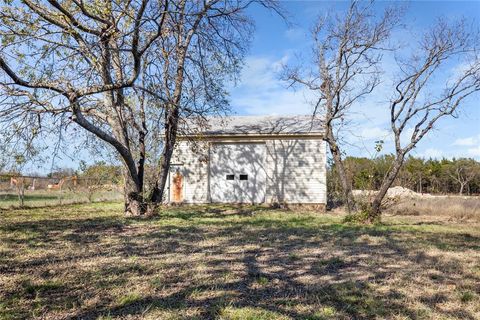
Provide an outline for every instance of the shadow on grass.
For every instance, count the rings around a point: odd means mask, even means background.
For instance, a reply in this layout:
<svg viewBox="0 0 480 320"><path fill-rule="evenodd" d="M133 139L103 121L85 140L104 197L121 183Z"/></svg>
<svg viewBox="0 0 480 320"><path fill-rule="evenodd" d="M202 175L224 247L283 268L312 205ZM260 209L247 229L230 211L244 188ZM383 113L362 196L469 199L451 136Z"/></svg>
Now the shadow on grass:
<svg viewBox="0 0 480 320"><path fill-rule="evenodd" d="M235 206L229 205L222 205L201 206L168 206L164 207L156 218L156 219L175 218L186 220L209 218L220 218L222 219L231 216L248 217L265 212L278 212L281 210L263 205L242 205L240 204Z"/></svg>
<svg viewBox="0 0 480 320"><path fill-rule="evenodd" d="M314 224L311 217L272 214L265 208L202 207L186 209L173 209L152 220L141 220L110 217L41 220L33 222L12 222L0 226L1 239L9 246L41 247L48 250L48 256L33 257L23 262L0 260L0 273L19 276L19 287L1 290L5 318L32 316L31 309L43 315L64 310L66 319L95 319L101 316L120 317L134 316L140 317L152 312L167 312L183 319L216 319L227 310L261 310L269 313L263 318L288 317L295 319L314 319L339 318L361 319L402 317L413 318L430 317L437 312L447 316L475 319L475 314L460 306L446 311L438 309L439 304L451 301L452 295L440 292L422 295L418 308L410 304L403 288L378 285L391 277L407 278L413 275L426 277L436 287L448 287L460 279L470 283L478 283L479 277L464 269L460 262L452 258L440 258L426 252L430 246L449 251L470 249L479 250L480 238L469 234L452 234L393 229L388 226L366 227L323 222ZM116 290L127 292L121 299L111 293ZM25 280L25 276L35 276L36 281ZM59 281L57 274L69 274ZM73 263L89 262L88 267ZM132 287L139 287L138 292L132 293ZM95 296L94 303L84 302ZM180 218L186 225L176 223ZM5 257L12 258L11 252Z"/></svg>

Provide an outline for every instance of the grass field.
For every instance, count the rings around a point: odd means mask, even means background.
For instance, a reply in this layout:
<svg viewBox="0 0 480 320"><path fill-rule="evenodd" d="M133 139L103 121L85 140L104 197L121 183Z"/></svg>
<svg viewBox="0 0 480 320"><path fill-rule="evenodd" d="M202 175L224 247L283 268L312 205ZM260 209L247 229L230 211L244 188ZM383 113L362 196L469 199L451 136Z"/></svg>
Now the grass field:
<svg viewBox="0 0 480 320"><path fill-rule="evenodd" d="M480 223L420 215L386 217L382 226L359 226L342 224L342 215L280 211L257 207L238 208L214 206L169 208L153 220L127 219L121 215L122 205L117 203L95 203L95 204L29 209L12 209L0 211L0 319L38 318L43 319L338 319L480 319Z"/></svg>
<svg viewBox="0 0 480 320"><path fill-rule="evenodd" d="M431 218L461 221L471 221L480 222L480 197L476 196L467 197L457 196L436 196L438 197L414 198L399 199L401 200L394 205L390 206L387 210L388 213L393 215L428 216Z"/></svg>
<svg viewBox="0 0 480 320"><path fill-rule="evenodd" d="M50 190L52 191L44 190L36 190L34 191L29 190L25 191L24 204L25 207L40 207L62 205L76 203L86 203L90 201L88 198L88 194L80 190L75 191L71 190ZM117 191L99 190L91 194L91 201L114 201L122 199L122 194ZM4 192L0 192L0 208L14 208L19 207L19 201L18 196L14 191Z"/></svg>

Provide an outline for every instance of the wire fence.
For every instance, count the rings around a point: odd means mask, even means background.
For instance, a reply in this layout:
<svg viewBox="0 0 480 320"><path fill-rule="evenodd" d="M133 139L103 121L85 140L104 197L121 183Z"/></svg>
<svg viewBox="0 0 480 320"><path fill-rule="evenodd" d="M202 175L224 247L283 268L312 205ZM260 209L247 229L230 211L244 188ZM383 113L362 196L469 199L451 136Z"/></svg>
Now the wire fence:
<svg viewBox="0 0 480 320"><path fill-rule="evenodd" d="M17 207L34 207L49 206L100 201L114 201L122 199L122 186L109 180L96 177L80 177L76 176L56 177L22 176L10 175L0 175L0 208Z"/></svg>

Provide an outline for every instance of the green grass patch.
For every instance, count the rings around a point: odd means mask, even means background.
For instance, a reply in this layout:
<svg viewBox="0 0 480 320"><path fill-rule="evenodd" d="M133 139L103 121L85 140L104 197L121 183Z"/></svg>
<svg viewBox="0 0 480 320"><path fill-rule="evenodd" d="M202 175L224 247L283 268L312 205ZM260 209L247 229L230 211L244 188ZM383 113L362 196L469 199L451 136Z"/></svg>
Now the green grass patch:
<svg viewBox="0 0 480 320"><path fill-rule="evenodd" d="M142 298L142 296L140 294L136 293L131 293L124 295L117 298L116 303L119 307L122 307L133 304L140 301Z"/></svg>
<svg viewBox="0 0 480 320"><path fill-rule="evenodd" d="M459 293L460 301L463 303L467 303L473 301L476 297L475 293L471 291L467 290L468 291L463 291Z"/></svg>
<svg viewBox="0 0 480 320"><path fill-rule="evenodd" d="M285 320L290 319L286 316L283 316L280 314L273 311L265 310L258 308L245 307L241 308L227 307L220 311L219 320Z"/></svg>

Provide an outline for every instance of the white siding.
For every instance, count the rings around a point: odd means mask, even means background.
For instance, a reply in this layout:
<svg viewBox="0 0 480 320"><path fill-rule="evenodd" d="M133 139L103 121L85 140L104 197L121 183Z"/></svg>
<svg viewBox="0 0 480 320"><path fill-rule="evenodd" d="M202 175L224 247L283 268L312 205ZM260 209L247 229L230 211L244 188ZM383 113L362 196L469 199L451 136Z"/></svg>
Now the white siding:
<svg viewBox="0 0 480 320"><path fill-rule="evenodd" d="M269 140L267 143L267 203L282 202L291 203L320 204L326 203L326 158L325 154L326 150L325 143L321 140L291 139L293 140Z"/></svg>
<svg viewBox="0 0 480 320"><path fill-rule="evenodd" d="M197 149L203 152L194 152L192 149L192 144L187 141L179 141L177 145L171 162L173 165L169 171L172 173L179 169L184 178L183 190L184 188L183 198L185 203L208 203L208 169L207 154L208 147L205 145L197 146ZM173 174L170 174L168 186L170 186ZM170 197L166 200L172 199L171 190L173 188L169 188Z"/></svg>
<svg viewBox="0 0 480 320"><path fill-rule="evenodd" d="M285 202L292 204L326 204L326 147L325 142L319 139L274 139L270 138L262 139L257 138L255 142L264 142L266 146L265 168L267 179L265 203ZM180 141L177 145L172 161L173 165L171 171L175 172L178 168L184 177L184 203L210 203L209 187L210 189L209 168L208 162L210 151L206 142L196 148L202 152L193 152L190 142ZM254 142L245 137L244 143ZM240 144L243 142L235 141ZM171 185L171 176L169 183Z"/></svg>
<svg viewBox="0 0 480 320"><path fill-rule="evenodd" d="M264 203L266 194L266 173L265 169L266 151L266 143L242 143L215 143L211 145L210 152L210 194L212 202L227 203ZM231 180L227 179L228 175Z"/></svg>

